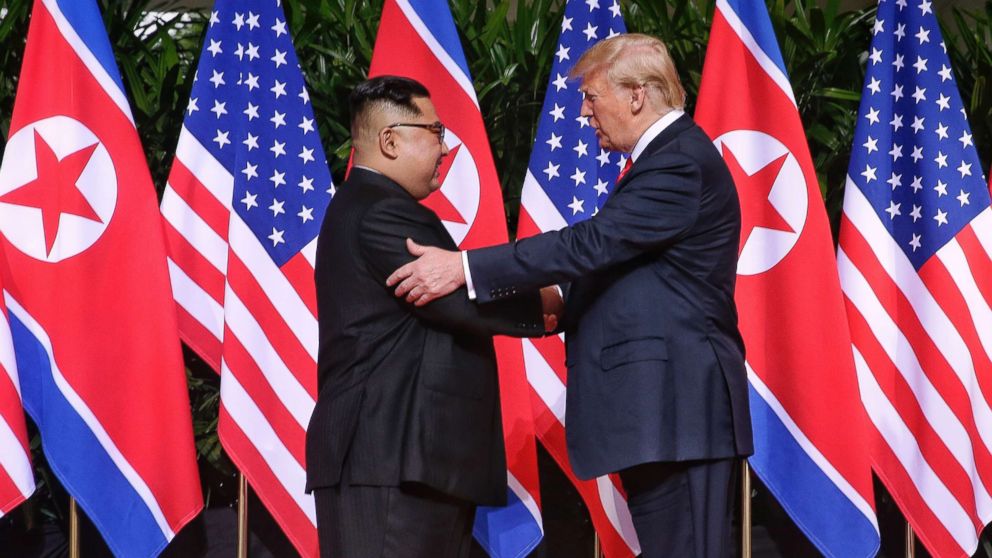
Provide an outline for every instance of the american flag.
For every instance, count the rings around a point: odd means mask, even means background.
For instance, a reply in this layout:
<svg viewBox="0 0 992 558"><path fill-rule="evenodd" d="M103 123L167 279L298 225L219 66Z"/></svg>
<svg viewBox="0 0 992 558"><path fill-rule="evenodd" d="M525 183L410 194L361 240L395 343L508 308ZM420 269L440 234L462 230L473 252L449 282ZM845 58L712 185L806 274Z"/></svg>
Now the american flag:
<svg viewBox="0 0 992 558"><path fill-rule="evenodd" d="M26 432L24 413L21 397L11 333L3 297L2 278L0 278L0 517L4 516L31 495L35 487ZM2 251L0 251L0 268L5 265Z"/></svg>
<svg viewBox="0 0 992 558"><path fill-rule="evenodd" d="M872 447L874 467L930 553L938 557L969 556L977 549L979 533L992 516L992 408L992 258L992 217L989 194L931 1L927 0L883 0L878 8L846 186L838 260L850 325L861 396L876 433Z"/></svg>
<svg viewBox="0 0 992 558"><path fill-rule="evenodd" d="M313 265L317 232L334 189L303 78L279 1L247 2L220 0L215 3L162 206L170 249L170 268L183 339L221 374L221 406L218 430L223 446L300 553L306 557L318 554L313 497L305 494L305 431L315 402L317 329Z"/></svg>
<svg viewBox="0 0 992 558"><path fill-rule="evenodd" d="M579 115L582 95L578 90L579 83L568 80L568 73L584 52L599 40L626 32L619 3L595 0L569 0L566 4L556 51L536 137L522 191L518 236L524 237L562 228L595 215L604 203L627 159L625 155L603 151L586 119ZM634 556L639 553L639 547L618 477L606 476L590 481L581 481L573 474L568 459L564 433L565 423L566 373L563 338L553 336L541 339L523 339L527 376L531 387L537 436L578 490L589 510L593 523L608 557Z"/></svg>

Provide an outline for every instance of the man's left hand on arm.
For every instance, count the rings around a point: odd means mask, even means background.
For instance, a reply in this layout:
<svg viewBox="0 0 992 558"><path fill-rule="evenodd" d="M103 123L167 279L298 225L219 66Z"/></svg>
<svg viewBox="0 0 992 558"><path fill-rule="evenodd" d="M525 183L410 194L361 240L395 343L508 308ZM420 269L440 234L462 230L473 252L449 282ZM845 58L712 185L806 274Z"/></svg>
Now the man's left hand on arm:
<svg viewBox="0 0 992 558"><path fill-rule="evenodd" d="M397 297L405 297L408 302L421 306L449 294L465 284L465 277L460 252L450 251L435 247L419 245L411 239L407 239L407 248L417 259L398 268L387 278L386 284L391 287L396 286L395 293Z"/></svg>

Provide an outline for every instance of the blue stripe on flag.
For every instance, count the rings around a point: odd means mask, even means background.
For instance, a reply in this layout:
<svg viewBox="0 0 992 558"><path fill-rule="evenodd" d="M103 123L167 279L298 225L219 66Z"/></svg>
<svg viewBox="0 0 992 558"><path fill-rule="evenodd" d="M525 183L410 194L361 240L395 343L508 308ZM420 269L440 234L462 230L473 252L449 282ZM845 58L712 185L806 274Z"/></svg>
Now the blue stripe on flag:
<svg viewBox="0 0 992 558"><path fill-rule="evenodd" d="M124 88L107 33L100 16L100 11L95 0L56 0L57 5L76 33L106 71L123 93Z"/></svg>
<svg viewBox="0 0 992 558"><path fill-rule="evenodd" d="M409 4L417 14L433 36L462 71L467 79L471 82L471 74L462 48L453 17L445 2L440 2L440 7L438 0L408 0Z"/></svg>
<svg viewBox="0 0 992 558"><path fill-rule="evenodd" d="M507 488L507 505L503 507L493 507L481 506L477 508L473 533L476 539L492 558L514 558L526 556L537 546L543 535L542 529L530 512L514 491Z"/></svg>
<svg viewBox="0 0 992 558"><path fill-rule="evenodd" d="M876 529L870 521L830 479L800 446L772 409L754 389L749 386L752 422L755 434L755 454L748 460L756 473L811 541L827 556L850 557L874 557L879 547ZM799 493L782 487L803 486L803 492Z"/></svg>
<svg viewBox="0 0 992 558"><path fill-rule="evenodd" d="M767 10L764 2L757 2L741 0L727 0L728 4L754 38L760 48L787 78L788 75Z"/></svg>
<svg viewBox="0 0 992 558"><path fill-rule="evenodd" d="M98 528L115 555L131 557L149 557L158 555L168 542L145 503L106 452L93 433L55 384L48 352L12 310L9 316L24 405L41 430L43 447L51 468Z"/></svg>

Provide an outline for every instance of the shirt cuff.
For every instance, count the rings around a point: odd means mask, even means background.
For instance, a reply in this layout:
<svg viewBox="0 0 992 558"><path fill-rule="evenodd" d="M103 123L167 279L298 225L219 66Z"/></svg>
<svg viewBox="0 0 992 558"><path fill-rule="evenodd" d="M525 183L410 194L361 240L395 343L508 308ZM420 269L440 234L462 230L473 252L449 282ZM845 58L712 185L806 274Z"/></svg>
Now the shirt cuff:
<svg viewBox="0 0 992 558"><path fill-rule="evenodd" d="M477 296L474 287L468 263L467 251L462 251L461 255L463 270L465 277L465 283L469 300L476 300Z"/></svg>

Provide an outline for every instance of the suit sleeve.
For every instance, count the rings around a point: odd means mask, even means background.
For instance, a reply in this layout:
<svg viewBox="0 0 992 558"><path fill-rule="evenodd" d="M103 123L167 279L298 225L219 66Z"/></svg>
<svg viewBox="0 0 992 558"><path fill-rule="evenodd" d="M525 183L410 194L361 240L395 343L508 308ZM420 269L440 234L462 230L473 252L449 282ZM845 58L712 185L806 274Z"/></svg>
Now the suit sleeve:
<svg viewBox="0 0 992 558"><path fill-rule="evenodd" d="M466 289L462 288L425 306L418 307L401 299L396 300L419 318L439 328L456 332L470 332L486 335L500 334L521 337L544 336L544 329L540 295L535 289L493 304L481 306L469 301ZM363 219L360 234L361 249L373 277L387 290L386 278L397 268L413 260L406 247L406 237L424 245L454 248L449 237L441 235L437 224L432 222L408 203L398 200L385 200L373 205Z"/></svg>
<svg viewBox="0 0 992 558"><path fill-rule="evenodd" d="M612 197L596 216L557 231L552 231L507 244L468 251L468 261L478 302L491 302L530 289L552 284L568 282L585 275L628 261L648 252L658 252L675 243L693 227L699 214L702 172L694 160L682 154L667 154L634 166L625 186Z"/></svg>

